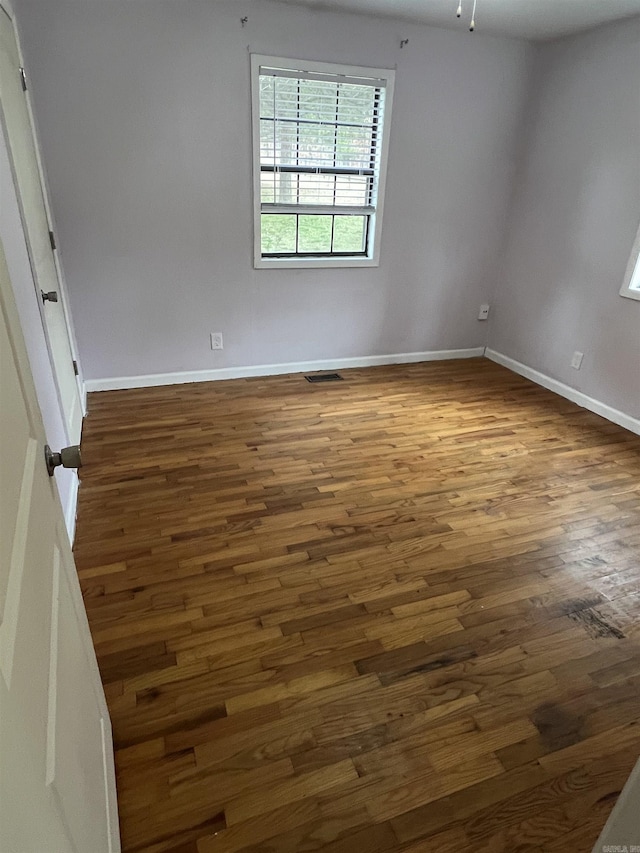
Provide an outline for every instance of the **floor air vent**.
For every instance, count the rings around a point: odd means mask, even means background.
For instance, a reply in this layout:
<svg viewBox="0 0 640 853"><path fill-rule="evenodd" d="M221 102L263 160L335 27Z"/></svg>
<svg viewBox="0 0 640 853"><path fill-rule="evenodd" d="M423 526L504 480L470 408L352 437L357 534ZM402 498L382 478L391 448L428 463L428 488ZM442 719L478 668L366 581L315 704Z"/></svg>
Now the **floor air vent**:
<svg viewBox="0 0 640 853"><path fill-rule="evenodd" d="M325 374L306 375L305 378L308 382L313 383L317 383L335 381L342 381L343 377L342 377L337 373L327 373Z"/></svg>

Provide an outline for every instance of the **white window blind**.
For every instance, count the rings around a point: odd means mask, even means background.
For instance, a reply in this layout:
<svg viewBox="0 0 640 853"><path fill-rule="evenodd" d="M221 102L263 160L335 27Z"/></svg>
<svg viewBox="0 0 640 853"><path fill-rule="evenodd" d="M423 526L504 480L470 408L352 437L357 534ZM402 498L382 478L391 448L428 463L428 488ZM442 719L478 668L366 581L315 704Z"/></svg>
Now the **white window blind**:
<svg viewBox="0 0 640 853"><path fill-rule="evenodd" d="M256 68L258 104L254 104L254 122L257 115L258 150L260 257L292 257L371 257L375 236L374 220L379 206L385 136L384 132L388 78L308 69L259 61Z"/></svg>

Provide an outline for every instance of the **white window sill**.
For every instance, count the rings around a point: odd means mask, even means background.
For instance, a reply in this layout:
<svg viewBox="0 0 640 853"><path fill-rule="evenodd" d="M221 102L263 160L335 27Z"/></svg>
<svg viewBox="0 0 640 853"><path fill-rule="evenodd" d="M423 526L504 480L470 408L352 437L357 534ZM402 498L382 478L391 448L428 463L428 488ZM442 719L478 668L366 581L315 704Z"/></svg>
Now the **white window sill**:
<svg viewBox="0 0 640 853"><path fill-rule="evenodd" d="M355 257L341 257L337 258L327 257L317 257L312 258L254 258L254 269L298 269L331 268L378 267L380 262L377 258Z"/></svg>

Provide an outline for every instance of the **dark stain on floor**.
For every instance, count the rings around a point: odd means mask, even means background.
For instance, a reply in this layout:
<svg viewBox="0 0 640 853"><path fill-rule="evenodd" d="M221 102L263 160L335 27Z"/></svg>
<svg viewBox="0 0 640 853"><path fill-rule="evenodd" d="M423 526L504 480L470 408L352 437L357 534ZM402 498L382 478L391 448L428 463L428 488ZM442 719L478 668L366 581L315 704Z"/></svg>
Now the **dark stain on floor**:
<svg viewBox="0 0 640 853"><path fill-rule="evenodd" d="M583 737L582 730L583 720L569 713L561 706L554 703L545 703L537 708L531 716L532 721L538 730L543 743L551 752L568 747L580 741Z"/></svg>
<svg viewBox="0 0 640 853"><path fill-rule="evenodd" d="M567 613L568 617L573 621L582 625L590 636L596 639L601 638L609 638L624 639L625 635L619 628L614 625L598 610L594 608L590 608Z"/></svg>

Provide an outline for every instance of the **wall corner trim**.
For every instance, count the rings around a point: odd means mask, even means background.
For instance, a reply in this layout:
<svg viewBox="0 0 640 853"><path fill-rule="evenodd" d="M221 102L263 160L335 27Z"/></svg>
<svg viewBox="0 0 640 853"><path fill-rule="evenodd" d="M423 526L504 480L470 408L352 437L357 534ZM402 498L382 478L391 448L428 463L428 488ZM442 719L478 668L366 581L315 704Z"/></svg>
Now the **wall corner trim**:
<svg viewBox="0 0 640 853"><path fill-rule="evenodd" d="M534 382L592 412L640 436L640 420L591 397L522 363L487 347L485 357Z"/></svg>
<svg viewBox="0 0 640 853"><path fill-rule="evenodd" d="M373 366L480 357L484 355L485 348L481 346L473 348L390 354L289 363L244 366L216 369L104 378L100 379L85 379L85 388L87 392L116 390L229 379L298 373L326 370L334 370Z"/></svg>

